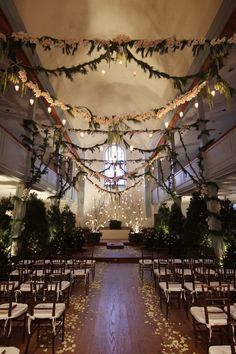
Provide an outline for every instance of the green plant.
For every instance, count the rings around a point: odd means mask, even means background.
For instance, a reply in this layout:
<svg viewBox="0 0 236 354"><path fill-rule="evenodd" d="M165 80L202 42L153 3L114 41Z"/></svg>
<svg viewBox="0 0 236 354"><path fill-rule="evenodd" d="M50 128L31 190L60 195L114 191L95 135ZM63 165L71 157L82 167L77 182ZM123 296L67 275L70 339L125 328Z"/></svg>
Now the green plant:
<svg viewBox="0 0 236 354"><path fill-rule="evenodd" d="M25 216L23 221L24 223L24 228L22 232L21 237L22 247L29 249L36 252L38 251L47 250L49 243L49 231L47 215L45 206L43 201L37 197L37 194L31 193L26 203L26 211Z"/></svg>
<svg viewBox="0 0 236 354"><path fill-rule="evenodd" d="M170 211L166 204L167 203L162 203L159 208L156 221L155 227L159 233L166 235L169 233L169 223Z"/></svg>
<svg viewBox="0 0 236 354"><path fill-rule="evenodd" d="M223 232L226 249L226 251L224 257L224 263L228 265L229 264L233 265L236 261L236 210L234 206L230 200L229 199L225 199L225 200L220 201L221 207L220 213L222 225L222 230Z"/></svg>
<svg viewBox="0 0 236 354"><path fill-rule="evenodd" d="M129 242L132 244L142 244L143 242L143 233L141 232L135 233L137 232L130 232L129 235Z"/></svg>
<svg viewBox="0 0 236 354"><path fill-rule="evenodd" d="M76 228L75 223L75 216L67 204L61 212L58 205L52 205L48 211L49 230L50 236L50 246L54 248L59 252L64 252L68 248L74 248L80 250L84 243L85 239L83 230L80 228Z"/></svg>
<svg viewBox="0 0 236 354"><path fill-rule="evenodd" d="M185 218L182 213L180 206L176 203L174 202L171 207L171 209L169 217L169 234L168 241L169 245L170 253L175 253L175 251L182 249L183 243L183 226L185 219Z"/></svg>
<svg viewBox="0 0 236 354"><path fill-rule="evenodd" d="M93 232L95 231L90 231L92 232L88 233L86 239L87 243L98 244L100 241L102 234L101 232L97 231Z"/></svg>
<svg viewBox="0 0 236 354"><path fill-rule="evenodd" d="M13 205L12 198L10 197L2 197L0 200L0 264L6 264L11 244L11 231L12 217Z"/></svg>
<svg viewBox="0 0 236 354"><path fill-rule="evenodd" d="M207 219L208 215L206 202L205 197L201 196L200 192L194 192L192 195L189 206L187 210L186 220L183 226L183 245L185 250L194 253L205 250L205 251L209 248L208 227Z"/></svg>

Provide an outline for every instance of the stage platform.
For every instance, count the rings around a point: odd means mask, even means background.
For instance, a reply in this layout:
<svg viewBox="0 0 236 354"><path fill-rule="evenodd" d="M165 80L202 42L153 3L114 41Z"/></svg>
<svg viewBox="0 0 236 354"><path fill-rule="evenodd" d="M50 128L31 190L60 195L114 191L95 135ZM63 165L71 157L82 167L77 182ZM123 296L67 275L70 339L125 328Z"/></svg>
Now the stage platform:
<svg viewBox="0 0 236 354"><path fill-rule="evenodd" d="M107 248L107 243L112 243L109 241L111 240L104 240L106 241L102 241L99 245L94 246L94 259L98 262L106 262L127 263L138 263L138 261L141 257L141 249L139 246L135 246L131 245L127 242L124 242L124 240L117 240L117 245L119 246L122 242L123 244L123 248L117 248L115 247L116 241L112 242L114 246L113 248Z"/></svg>

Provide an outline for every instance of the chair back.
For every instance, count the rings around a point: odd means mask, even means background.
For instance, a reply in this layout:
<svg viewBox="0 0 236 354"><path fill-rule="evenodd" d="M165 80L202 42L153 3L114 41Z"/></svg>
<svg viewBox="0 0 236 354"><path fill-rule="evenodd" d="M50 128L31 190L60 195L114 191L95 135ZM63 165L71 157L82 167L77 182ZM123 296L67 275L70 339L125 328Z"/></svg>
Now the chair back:
<svg viewBox="0 0 236 354"><path fill-rule="evenodd" d="M204 305L205 319L207 324L210 324L210 320L216 325L222 323L221 318L222 320L222 312L224 313L225 325L228 325L230 320L230 285L225 283L226 284L219 284L217 285L208 285L202 284L202 290L204 301Z"/></svg>

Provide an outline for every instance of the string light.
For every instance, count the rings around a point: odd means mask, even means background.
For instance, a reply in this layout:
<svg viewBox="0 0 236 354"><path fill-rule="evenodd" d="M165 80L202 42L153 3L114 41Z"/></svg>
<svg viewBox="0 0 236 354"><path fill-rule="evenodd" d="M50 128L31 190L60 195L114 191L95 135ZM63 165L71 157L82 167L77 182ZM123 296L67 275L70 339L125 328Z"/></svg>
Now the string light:
<svg viewBox="0 0 236 354"><path fill-rule="evenodd" d="M51 113L52 109L51 107L47 107L49 108L47 109L49 114Z"/></svg>
<svg viewBox="0 0 236 354"><path fill-rule="evenodd" d="M182 110L179 114L179 115L182 119L183 116L183 114Z"/></svg>
<svg viewBox="0 0 236 354"><path fill-rule="evenodd" d="M20 86L19 85L15 85L15 90L18 91L19 91Z"/></svg>
<svg viewBox="0 0 236 354"><path fill-rule="evenodd" d="M62 123L64 127L66 123L66 119L63 119L62 122Z"/></svg>
<svg viewBox="0 0 236 354"><path fill-rule="evenodd" d="M84 132L81 132L80 135L82 137L84 137Z"/></svg>
<svg viewBox="0 0 236 354"><path fill-rule="evenodd" d="M134 148L133 145L130 145L130 151L133 151Z"/></svg>
<svg viewBox="0 0 236 354"><path fill-rule="evenodd" d="M135 77L136 77L137 74L135 70L133 73L134 78Z"/></svg>
<svg viewBox="0 0 236 354"><path fill-rule="evenodd" d="M198 108L199 107L199 103L197 102L195 102L195 108Z"/></svg>
<svg viewBox="0 0 236 354"><path fill-rule="evenodd" d="M34 104L34 99L32 97L29 101L31 106L32 105Z"/></svg>
<svg viewBox="0 0 236 354"><path fill-rule="evenodd" d="M167 129L169 125L169 123L167 122L165 122L165 128Z"/></svg>
<svg viewBox="0 0 236 354"><path fill-rule="evenodd" d="M214 90L212 90L211 93L212 96L214 97L216 93L216 91Z"/></svg>
<svg viewBox="0 0 236 354"><path fill-rule="evenodd" d="M149 133L149 137L152 138L153 137L153 133Z"/></svg>
<svg viewBox="0 0 236 354"><path fill-rule="evenodd" d="M103 146L99 146L101 147L99 148L102 153L103 150Z"/></svg>
<svg viewBox="0 0 236 354"><path fill-rule="evenodd" d="M103 75L107 74L106 73L106 72L103 68L101 71L102 76Z"/></svg>

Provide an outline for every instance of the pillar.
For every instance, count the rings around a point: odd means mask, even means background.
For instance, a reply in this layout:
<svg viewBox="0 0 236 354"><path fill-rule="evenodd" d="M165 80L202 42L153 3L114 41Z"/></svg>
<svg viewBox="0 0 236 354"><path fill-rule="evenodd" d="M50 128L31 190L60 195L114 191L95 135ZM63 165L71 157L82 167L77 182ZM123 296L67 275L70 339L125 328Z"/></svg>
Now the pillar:
<svg viewBox="0 0 236 354"><path fill-rule="evenodd" d="M203 193L205 194L207 202L207 209L209 213L208 222L208 226L210 233L211 243L215 253L218 258L221 258L224 252L224 244L223 237L221 233L222 225L219 217L220 213L220 203L218 197L218 188L217 184L213 181L208 181L206 160L204 151L202 151L203 147L207 145L208 141L207 127L207 123L205 119L205 115L202 97L198 97L199 126L200 137L199 138L199 145L201 152L200 152L202 160L203 172L203 176L207 182L203 187Z"/></svg>

